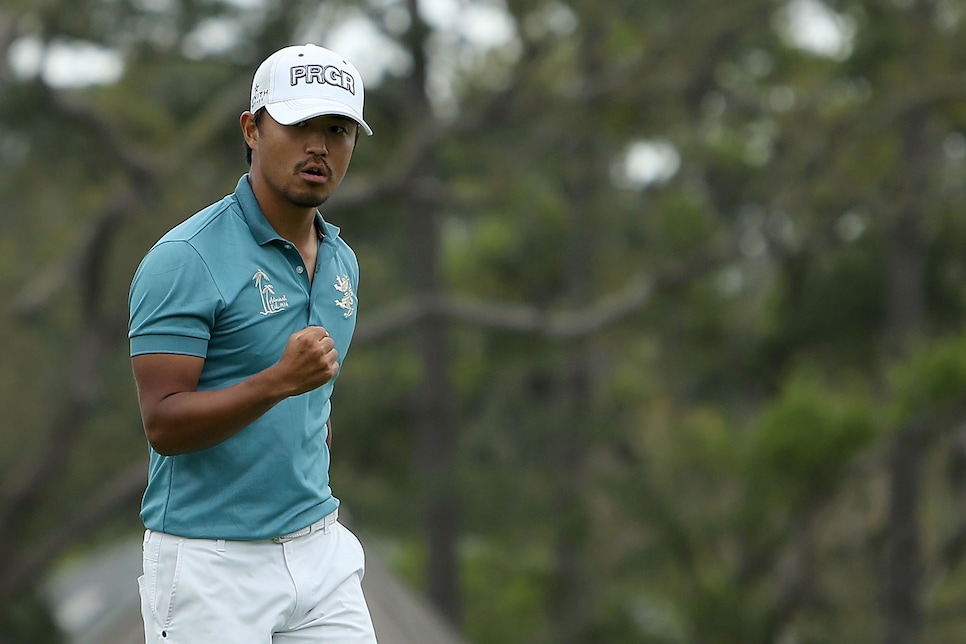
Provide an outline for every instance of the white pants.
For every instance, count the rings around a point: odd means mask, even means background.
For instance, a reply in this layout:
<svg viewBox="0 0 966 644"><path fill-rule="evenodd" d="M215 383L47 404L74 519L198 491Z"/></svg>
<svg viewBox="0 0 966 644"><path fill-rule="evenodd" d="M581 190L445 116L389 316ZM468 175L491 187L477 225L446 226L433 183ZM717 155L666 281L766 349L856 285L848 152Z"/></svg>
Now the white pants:
<svg viewBox="0 0 966 644"><path fill-rule="evenodd" d="M373 644L377 641L361 586L364 569L364 554L358 539L336 520L335 513L294 536L271 541L232 541L182 538L149 530L145 532L143 554L144 573L138 581L147 644L300 644L315 642L330 644Z"/></svg>

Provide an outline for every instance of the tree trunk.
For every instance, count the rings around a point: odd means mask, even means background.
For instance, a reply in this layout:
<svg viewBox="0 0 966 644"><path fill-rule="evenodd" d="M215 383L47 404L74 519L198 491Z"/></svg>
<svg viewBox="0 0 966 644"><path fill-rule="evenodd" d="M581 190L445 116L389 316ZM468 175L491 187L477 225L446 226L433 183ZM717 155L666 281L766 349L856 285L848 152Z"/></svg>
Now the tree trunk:
<svg viewBox="0 0 966 644"><path fill-rule="evenodd" d="M585 437L585 429L589 416L590 385L586 366L578 357L564 376L559 393L561 410L568 412L557 417L562 419L555 432L555 512L559 522L555 546L555 559L556 563L554 591L551 597L551 613L556 632L553 641L562 644L574 644L581 641L590 607L591 598L583 565L588 519L581 492L585 469L587 448Z"/></svg>
<svg viewBox="0 0 966 644"><path fill-rule="evenodd" d="M557 390L559 413L553 416L558 425L552 435L554 461L555 513L559 520L555 548L556 569L554 591L551 597L552 622L557 626L554 641L563 644L574 644L582 640L591 608L591 594L584 564L589 521L583 495L588 447L588 426L592 424L592 387L589 358L592 352L587 343L570 340L564 350L567 354ZM593 297L589 277L592 266L592 244L587 235L586 213L594 211L588 191L572 190L568 198L571 237L562 257L565 267L565 299L572 304L589 301ZM574 153L591 148L593 143L570 141ZM582 185L575 177L568 185Z"/></svg>
<svg viewBox="0 0 966 644"><path fill-rule="evenodd" d="M420 511L428 546L427 577L429 597L453 624L460 624L461 611L456 550L460 524L455 469L457 420L450 384L448 361L447 320L438 306L431 306L429 313L421 318L415 329L415 342L422 370L417 396L415 428L416 432L416 469L419 479ZM436 185L439 172L435 146L430 146L416 162L420 167L407 193L407 205L414 295L419 299L435 303L441 300L439 221L440 203L427 186ZM420 16L417 0L406 0L412 23L404 39L414 62L414 69L408 84L409 108L422 119L433 111L426 92L428 80L428 62L426 51L430 30Z"/></svg>
<svg viewBox="0 0 966 644"><path fill-rule="evenodd" d="M897 432L887 463L889 480L889 504L884 541L882 609L885 629L883 644L913 644L919 640L924 622L923 567L920 528L921 481L927 446L918 423L910 423ZM884 332L885 349L888 359L898 359L904 354L906 344L912 335L923 330L925 315L925 256L927 251L920 203L928 170L928 149L926 135L928 115L924 107L909 111L904 123L904 152L907 188L903 206L888 233L886 244L886 326Z"/></svg>
<svg viewBox="0 0 966 644"><path fill-rule="evenodd" d="M435 311L422 318L415 330L416 344L422 369L422 377L417 398L416 437L416 465L420 483L422 514L428 546L427 578L429 597L454 624L459 624L460 608L456 546L459 530L459 517L455 475L457 421L449 379L447 336L447 322L441 313ZM435 300L440 291L438 227L433 207L414 204L409 221L412 240L413 280L417 295Z"/></svg>

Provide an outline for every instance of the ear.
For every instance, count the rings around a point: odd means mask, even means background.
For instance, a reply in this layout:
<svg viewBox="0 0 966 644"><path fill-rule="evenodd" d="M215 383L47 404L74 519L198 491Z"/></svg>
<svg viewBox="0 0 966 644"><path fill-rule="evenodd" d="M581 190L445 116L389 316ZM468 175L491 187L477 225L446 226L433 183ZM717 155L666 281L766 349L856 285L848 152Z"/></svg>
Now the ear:
<svg viewBox="0 0 966 644"><path fill-rule="evenodd" d="M241 114L239 121L244 138L249 147L253 149L257 148L258 134L258 130L256 120L254 115L251 111L246 111Z"/></svg>

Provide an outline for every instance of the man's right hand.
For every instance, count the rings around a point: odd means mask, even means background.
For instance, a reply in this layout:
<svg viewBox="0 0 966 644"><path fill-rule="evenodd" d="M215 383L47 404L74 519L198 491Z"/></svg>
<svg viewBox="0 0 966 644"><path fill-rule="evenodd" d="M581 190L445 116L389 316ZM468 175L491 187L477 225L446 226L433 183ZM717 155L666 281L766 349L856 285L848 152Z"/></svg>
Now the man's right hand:
<svg viewBox="0 0 966 644"><path fill-rule="evenodd" d="M338 360L339 355L334 342L324 327L310 326L291 335L275 368L279 370L281 379L290 387L291 395L298 395L315 389L327 383L338 374L340 367Z"/></svg>

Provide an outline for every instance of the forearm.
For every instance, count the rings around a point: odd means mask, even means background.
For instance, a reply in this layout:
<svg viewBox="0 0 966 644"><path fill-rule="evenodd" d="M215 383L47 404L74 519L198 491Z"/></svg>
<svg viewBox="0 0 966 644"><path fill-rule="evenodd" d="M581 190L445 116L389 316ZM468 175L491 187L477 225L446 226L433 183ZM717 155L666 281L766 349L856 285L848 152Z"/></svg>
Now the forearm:
<svg viewBox="0 0 966 644"><path fill-rule="evenodd" d="M150 413L142 411L145 432L150 443L157 452L166 455L175 455L202 450L218 444L229 438L253 422L289 395L272 376L270 370L266 370L236 384L219 390L203 391L185 391L169 394L152 405L142 405L142 410L150 408Z"/></svg>
<svg viewBox="0 0 966 644"><path fill-rule="evenodd" d="M160 454L173 455L202 450L219 444L256 420L283 399L316 389L335 377L339 370L338 355L333 341L323 327L308 327L290 336L279 360L276 364L237 383L216 390L199 390L198 385L206 359L196 356L160 353L135 355L132 360L145 432L152 447Z"/></svg>

